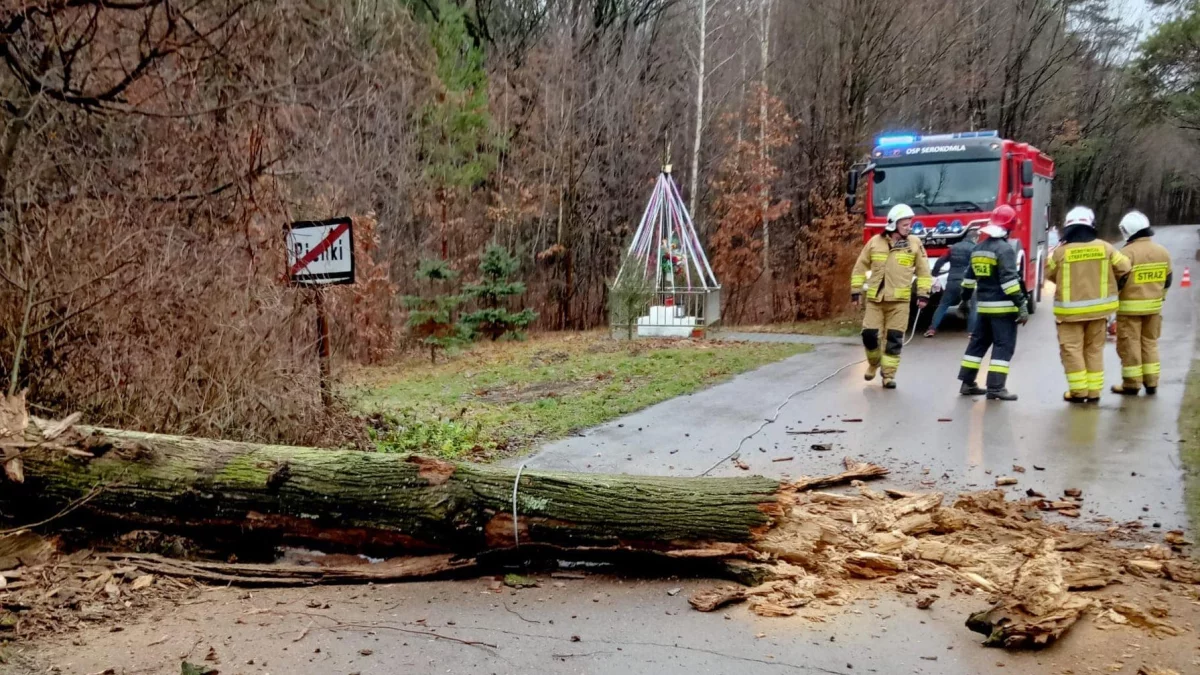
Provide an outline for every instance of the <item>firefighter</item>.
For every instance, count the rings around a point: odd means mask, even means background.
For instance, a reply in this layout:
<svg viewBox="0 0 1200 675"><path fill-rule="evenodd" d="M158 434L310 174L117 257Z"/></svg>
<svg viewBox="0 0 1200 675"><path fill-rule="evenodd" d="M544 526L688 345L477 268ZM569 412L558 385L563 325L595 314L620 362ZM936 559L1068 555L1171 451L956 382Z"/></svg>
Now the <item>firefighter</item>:
<svg viewBox="0 0 1200 675"><path fill-rule="evenodd" d="M1073 403L1098 402L1104 382L1103 355L1107 318L1119 309L1118 294L1131 269L1130 259L1107 242L1097 238L1092 210L1078 205L1068 212L1060 245L1054 251L1046 267L1046 278L1056 285L1054 308L1061 358L1069 388L1063 399Z"/></svg>
<svg viewBox="0 0 1200 675"><path fill-rule="evenodd" d="M926 306L933 282L926 253L920 239L910 234L914 211L903 203L890 208L884 233L874 236L865 244L855 264L851 280L851 297L856 306L862 305L862 293L866 293L866 307L863 323L862 337L867 356L868 368L864 376L867 381L874 380L877 371L882 370L882 385L890 390L896 388L895 379L908 322L914 275L916 279L918 309ZM881 330L886 343L881 352Z"/></svg>
<svg viewBox="0 0 1200 675"><path fill-rule="evenodd" d="M1153 235L1148 218L1138 211L1131 211L1123 217L1118 228L1127 242L1120 252L1130 259L1132 270L1127 282L1120 291L1116 327L1118 354L1122 363L1122 384L1111 387L1114 393L1136 396L1143 385L1148 395L1156 394L1160 371L1160 365L1157 341L1161 332L1161 311L1166 292L1172 281L1171 259L1168 250L1151 239Z"/></svg>
<svg viewBox="0 0 1200 675"><path fill-rule="evenodd" d="M1001 204L993 212L987 225L981 231L987 238L973 248L962 286L962 299L958 311L966 316L972 295L978 290L976 329L972 333L961 364L958 378L962 383L959 394L970 396L985 394L988 400L1016 401L1018 397L1006 390L1006 382L1017 339L1017 325L1026 323L1029 315L1016 261L1016 254L1008 240L1009 230L1015 225L1017 214L1011 206ZM984 390L975 383L982 361L990 347L992 353Z"/></svg>

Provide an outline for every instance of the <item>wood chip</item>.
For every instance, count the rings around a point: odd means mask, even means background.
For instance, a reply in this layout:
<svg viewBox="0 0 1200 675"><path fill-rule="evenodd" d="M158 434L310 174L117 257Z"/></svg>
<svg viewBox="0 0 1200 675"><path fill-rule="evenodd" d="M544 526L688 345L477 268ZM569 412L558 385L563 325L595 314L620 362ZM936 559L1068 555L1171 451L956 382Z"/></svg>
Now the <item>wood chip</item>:
<svg viewBox="0 0 1200 675"><path fill-rule="evenodd" d="M794 456L785 456L787 457L774 458L771 462L786 462L794 460Z"/></svg>
<svg viewBox="0 0 1200 675"><path fill-rule="evenodd" d="M845 568L851 575L870 579L894 575L906 569L906 563L902 557L882 554L866 551L854 551L846 559L843 564Z"/></svg>
<svg viewBox="0 0 1200 675"><path fill-rule="evenodd" d="M740 602L746 599L746 589L736 586L722 586L698 591L689 598L689 603L700 612L711 612L731 603Z"/></svg>
<svg viewBox="0 0 1200 675"><path fill-rule="evenodd" d="M1025 467L1018 465L1014 464L1012 467L1012 470L1017 473L1025 473L1026 471Z"/></svg>
<svg viewBox="0 0 1200 675"><path fill-rule="evenodd" d="M735 466L739 469L744 470L749 470L750 466L738 458L734 458L732 461Z"/></svg>
<svg viewBox="0 0 1200 675"><path fill-rule="evenodd" d="M995 485L999 487L1004 486L1014 485L1018 484L1018 478L1013 477L1004 476L1006 477L998 477L995 482Z"/></svg>
<svg viewBox="0 0 1200 675"><path fill-rule="evenodd" d="M1064 495L1071 497L1078 498L1082 496L1082 491L1077 488L1068 488L1064 490Z"/></svg>

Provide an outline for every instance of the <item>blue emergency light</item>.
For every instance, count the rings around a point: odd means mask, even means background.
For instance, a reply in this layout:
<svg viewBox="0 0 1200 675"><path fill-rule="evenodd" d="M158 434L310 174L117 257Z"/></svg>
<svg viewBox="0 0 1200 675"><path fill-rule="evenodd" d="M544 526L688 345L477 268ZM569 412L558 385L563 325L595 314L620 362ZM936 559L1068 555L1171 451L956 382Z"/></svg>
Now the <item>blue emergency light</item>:
<svg viewBox="0 0 1200 675"><path fill-rule="evenodd" d="M970 138L977 138L998 137L998 131L993 130L985 131L961 132L946 134L937 134L921 136L917 135L904 135L882 136L877 139L877 147L891 147L911 145L921 141L945 141Z"/></svg>

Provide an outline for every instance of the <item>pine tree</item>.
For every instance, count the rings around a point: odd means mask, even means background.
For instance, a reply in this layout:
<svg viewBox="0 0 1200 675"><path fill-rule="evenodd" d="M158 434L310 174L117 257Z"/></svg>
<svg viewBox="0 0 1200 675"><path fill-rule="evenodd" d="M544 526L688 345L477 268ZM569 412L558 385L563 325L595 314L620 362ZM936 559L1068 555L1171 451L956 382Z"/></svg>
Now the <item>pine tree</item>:
<svg viewBox="0 0 1200 675"><path fill-rule="evenodd" d="M614 328L624 328L628 340L634 338L638 318L646 314L654 298L654 279L645 273L643 264L629 264L629 259L635 257L626 252L618 269L624 273L618 273L618 277L610 286L607 300L610 314L610 325Z"/></svg>
<svg viewBox="0 0 1200 675"><path fill-rule="evenodd" d="M464 337L454 318L455 312L464 300L463 296L450 293L449 288L458 275L444 260L436 259L421 260L415 276L425 286L426 294L419 296L405 296L402 301L409 312L407 326L413 338L418 339L430 349L431 362L436 363L437 351L446 349L462 342Z"/></svg>
<svg viewBox="0 0 1200 675"><path fill-rule="evenodd" d="M494 341L507 334L520 339L522 330L528 327L537 317L536 313L527 308L515 313L503 306L508 298L523 294L527 288L521 281L510 281L510 277L519 269L519 260L501 246L491 245L485 251L479 267L479 283L465 285L464 295L476 301L480 308L463 316L462 321L472 335L485 336Z"/></svg>
<svg viewBox="0 0 1200 675"><path fill-rule="evenodd" d="M488 104L488 84L483 51L469 35L464 10L448 0L441 0L438 4L437 21L430 27L430 36L436 59L437 93L424 110L420 137L426 177L429 181L440 209L441 229L441 257L447 257L447 227L450 210L463 190L480 184L496 165L499 142L493 133Z"/></svg>

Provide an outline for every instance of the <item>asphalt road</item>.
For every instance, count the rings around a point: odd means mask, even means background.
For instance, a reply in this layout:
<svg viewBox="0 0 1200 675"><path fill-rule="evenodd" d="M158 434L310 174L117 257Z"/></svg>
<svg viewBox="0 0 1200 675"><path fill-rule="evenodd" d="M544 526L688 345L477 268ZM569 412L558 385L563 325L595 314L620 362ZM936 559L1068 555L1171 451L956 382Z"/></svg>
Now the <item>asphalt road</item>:
<svg viewBox="0 0 1200 675"><path fill-rule="evenodd" d="M9 654L38 673L57 665L62 673L178 673L181 658L219 667L222 673L320 675L407 673L688 673L858 673L952 675L1133 671L1147 663L1200 673L1194 633L1158 640L1137 632L1105 632L1084 621L1061 643L1043 652L1014 654L980 648L980 637L962 627L967 612L980 609L981 598L947 597L925 612L885 592L878 601L862 601L819 624L802 619L761 619L740 607L709 615L690 610L685 600L704 580L626 580L599 577L560 581L544 578L542 588L494 592L489 580L244 592L237 589L209 589L189 604L148 615L130 615L117 634L108 625ZM745 475L726 459L792 392L810 387L783 407L778 419L744 444L741 455L752 473L810 475L834 472L845 454L891 466L890 485L946 491L990 487L1001 474L1020 478L1014 494L1031 486L1049 495L1074 486L1084 491L1087 508L1082 526L1098 516L1180 527L1185 520L1175 424L1193 352L1197 294L1180 288L1169 295L1162 343L1163 381L1156 399L1107 396L1098 406L1070 407L1059 399L1065 386L1048 302L1022 332L1009 385L1022 399L1010 404L960 398L954 378L965 340L961 332L914 340L905 351L896 392L861 380L862 365L853 365L819 385L835 371L862 358L856 345L827 340L814 352L746 374L718 387L660 405L545 449L525 461L530 467L617 473ZM1158 239L1173 250L1178 269L1194 263L1198 242L1195 226L1164 229ZM1112 344L1105 358L1111 384L1121 371ZM826 436L788 435L788 429L842 429ZM1180 595L1171 615L1185 621L1190 599ZM833 451L811 451L812 443L833 443Z"/></svg>

